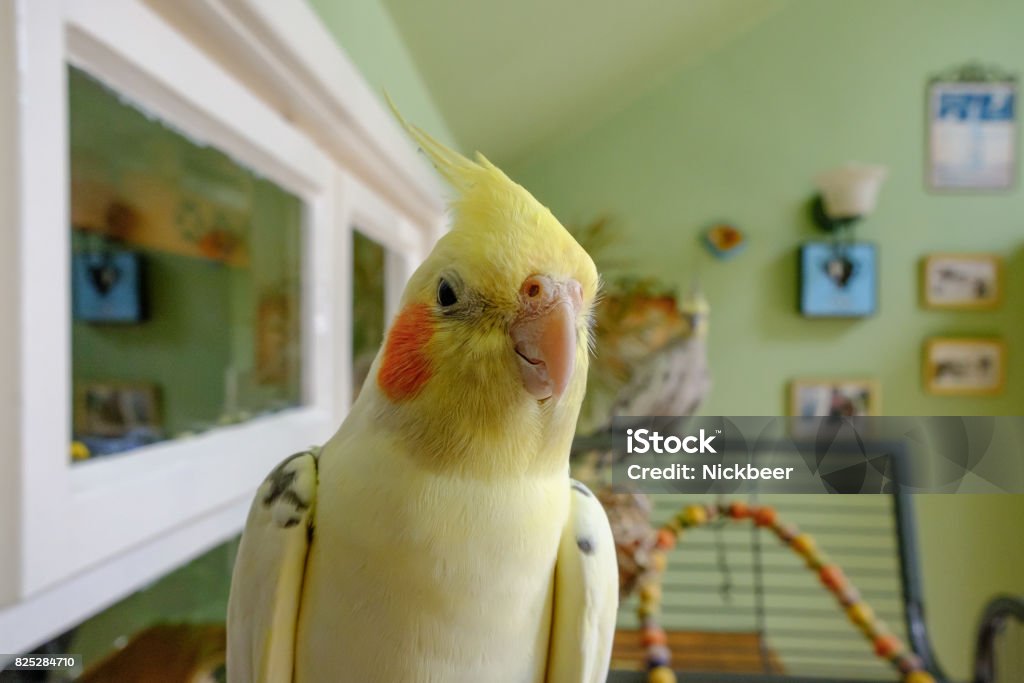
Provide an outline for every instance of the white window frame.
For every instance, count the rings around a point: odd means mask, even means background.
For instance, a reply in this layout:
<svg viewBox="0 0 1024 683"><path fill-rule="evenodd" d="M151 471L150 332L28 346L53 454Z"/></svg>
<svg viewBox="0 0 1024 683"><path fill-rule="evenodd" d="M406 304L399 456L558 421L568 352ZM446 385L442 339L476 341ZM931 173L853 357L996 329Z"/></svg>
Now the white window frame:
<svg viewBox="0 0 1024 683"><path fill-rule="evenodd" d="M100 2L17 0L15 25L0 29L18 44L17 230L21 269L16 294L20 317L0 342L0 350L16 348L20 356L19 385L8 408L19 410L16 460L0 459L0 467L21 478L14 518L0 517L1 538L15 538L16 548L3 548L4 577L15 585L0 586L0 599L16 603L0 610L0 651L17 652L71 625L209 547L238 533L255 487L275 463L290 453L330 437L345 412L335 387L349 385L350 358L343 356L350 319L334 302L345 265L338 240L336 166L313 143L147 7L136 0L104 0ZM67 65L76 65L189 135L212 144L304 201L303 360L304 402L301 407L183 440L169 441L79 464L70 464L71 339L69 263L70 257L67 82Z"/></svg>
<svg viewBox="0 0 1024 683"><path fill-rule="evenodd" d="M339 232L344 243L339 246L339 253L343 253L347 263L351 263L351 249L355 231L372 240L385 249L384 296L384 314L386 322L392 320L398 309L405 284L426 255L423 235L414 227L413 223L351 174L339 170L337 181L343 209L339 213ZM352 399L353 355L351 331L345 341L344 352L346 356L348 382L338 388L337 400L344 406L350 405ZM352 268L344 268L341 275L347 279L341 291L340 314L349 320L353 320L353 299Z"/></svg>

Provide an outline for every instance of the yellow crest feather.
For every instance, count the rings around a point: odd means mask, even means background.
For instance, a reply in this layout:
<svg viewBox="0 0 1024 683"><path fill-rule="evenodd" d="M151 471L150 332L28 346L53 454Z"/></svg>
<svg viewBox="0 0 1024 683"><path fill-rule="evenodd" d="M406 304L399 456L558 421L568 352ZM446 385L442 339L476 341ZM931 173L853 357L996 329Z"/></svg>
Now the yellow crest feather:
<svg viewBox="0 0 1024 683"><path fill-rule="evenodd" d="M430 159L434 166L453 187L461 192L468 190L476 182L474 177L483 168L458 152L451 149L420 128L406 121L389 95L385 94L386 100L393 113L401 125Z"/></svg>
<svg viewBox="0 0 1024 683"><path fill-rule="evenodd" d="M575 277L582 285L589 305L598 287L598 278L591 259L544 205L478 152L472 160L451 149L418 127L406 121L386 92L385 98L396 118L458 195L450 202L456 216L451 230L432 254L437 263L460 262L463 271L478 271L477 282L489 283L487 290L500 293L513 285L512 293L526 275L536 272ZM424 281L423 288L433 286Z"/></svg>

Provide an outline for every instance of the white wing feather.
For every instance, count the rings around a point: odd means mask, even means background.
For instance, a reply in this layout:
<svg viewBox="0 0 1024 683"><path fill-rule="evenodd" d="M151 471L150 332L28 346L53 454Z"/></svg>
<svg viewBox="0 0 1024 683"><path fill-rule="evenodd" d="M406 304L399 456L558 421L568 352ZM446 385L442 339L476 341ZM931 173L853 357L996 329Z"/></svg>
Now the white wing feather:
<svg viewBox="0 0 1024 683"><path fill-rule="evenodd" d="M228 632L227 675L230 683L289 683L293 676L296 626L311 535L317 480L317 449L294 455L280 464L262 484L251 507L235 563L228 608L227 627Z"/></svg>
<svg viewBox="0 0 1024 683"><path fill-rule="evenodd" d="M555 579L552 634L547 676L548 683L605 683L608 673L618 605L618 570L613 537L605 511L594 495L583 484L573 481L569 520L563 532L558 553Z"/></svg>

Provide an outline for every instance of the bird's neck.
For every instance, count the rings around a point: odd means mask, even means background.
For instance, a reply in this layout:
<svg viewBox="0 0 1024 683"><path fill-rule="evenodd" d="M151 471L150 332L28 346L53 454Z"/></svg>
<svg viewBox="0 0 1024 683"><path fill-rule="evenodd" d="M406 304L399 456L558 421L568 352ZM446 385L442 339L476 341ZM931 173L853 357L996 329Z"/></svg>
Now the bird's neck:
<svg viewBox="0 0 1024 683"><path fill-rule="evenodd" d="M416 465L462 477L493 481L568 472L568 460L578 409L567 403L540 404L532 400L513 402L496 401L490 396L461 396L445 401L426 395L398 403L392 401L368 382L353 407L353 413L390 432L392 438Z"/></svg>

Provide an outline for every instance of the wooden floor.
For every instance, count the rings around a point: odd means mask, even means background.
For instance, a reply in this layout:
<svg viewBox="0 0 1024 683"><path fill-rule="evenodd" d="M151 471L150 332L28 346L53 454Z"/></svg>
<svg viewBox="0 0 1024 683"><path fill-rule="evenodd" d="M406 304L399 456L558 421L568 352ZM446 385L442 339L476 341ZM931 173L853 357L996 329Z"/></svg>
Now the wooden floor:
<svg viewBox="0 0 1024 683"><path fill-rule="evenodd" d="M151 627L134 636L124 648L113 652L78 678L76 683L199 683L216 681L226 659L226 630L224 624L192 624L166 625L162 624Z"/></svg>
<svg viewBox="0 0 1024 683"><path fill-rule="evenodd" d="M775 652L766 649L762 651L760 639L757 633L731 632L668 631L668 643L673 655L672 666L676 671L694 671L724 673L785 673ZM616 632L613 650L612 669L627 670L640 670L644 669L645 649L642 645L639 631L621 629Z"/></svg>

